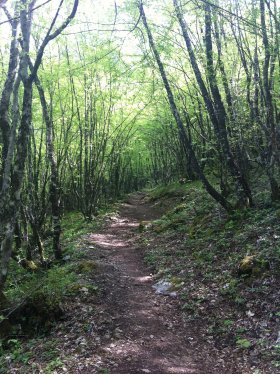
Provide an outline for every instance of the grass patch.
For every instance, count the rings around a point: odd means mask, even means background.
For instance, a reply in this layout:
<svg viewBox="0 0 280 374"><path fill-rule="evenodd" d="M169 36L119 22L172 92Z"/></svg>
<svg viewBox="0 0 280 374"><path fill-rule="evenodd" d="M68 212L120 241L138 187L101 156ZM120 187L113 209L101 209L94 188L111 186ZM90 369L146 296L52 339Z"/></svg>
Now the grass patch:
<svg viewBox="0 0 280 374"><path fill-rule="evenodd" d="M198 188L198 189L202 188L201 186L201 182L197 181L195 182L189 182L185 184L181 184L177 182L176 182L166 185L159 186L153 189L148 191L151 201L154 201L165 198L177 198L184 197L187 192L188 192L190 188Z"/></svg>

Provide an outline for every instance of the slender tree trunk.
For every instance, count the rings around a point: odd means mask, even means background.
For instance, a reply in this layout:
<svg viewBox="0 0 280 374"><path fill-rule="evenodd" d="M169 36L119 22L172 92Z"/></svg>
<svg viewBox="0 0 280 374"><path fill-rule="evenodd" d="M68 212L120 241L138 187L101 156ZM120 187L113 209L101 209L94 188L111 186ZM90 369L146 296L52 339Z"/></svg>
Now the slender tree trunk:
<svg viewBox="0 0 280 374"><path fill-rule="evenodd" d="M4 286L7 278L9 261L11 257L13 236L18 213L20 209L20 198L28 147L30 138L32 114L32 97L33 91L32 86L42 60L45 49L48 43L59 35L64 30L75 15L78 7L79 0L75 0L70 14L60 27L53 32L52 31L57 20L62 2L60 4L43 41L40 47L32 70L29 75L28 67L29 63L29 53L32 13L32 11L36 0L20 0L20 20L22 36L21 45L22 49L19 72L23 85L22 113L16 145L16 154L13 172L12 188L7 189L6 193L1 196L5 206L1 205L0 213L1 231L0 240L1 238L0 257L0 299L3 292Z"/></svg>
<svg viewBox="0 0 280 374"><path fill-rule="evenodd" d="M273 201L280 200L280 188L275 178L273 170L275 162L278 158L278 150L277 139L274 115L272 95L271 92L271 83L269 77L269 70L271 66L271 47L269 43L266 26L266 22L265 5L264 0L260 0L260 9L261 23L263 44L265 52L265 56L263 66L263 87L265 107L265 122L266 132L268 135L267 141L268 143L266 161L266 170L270 184L271 192L271 197Z"/></svg>
<svg viewBox="0 0 280 374"><path fill-rule="evenodd" d="M0 201L0 277L0 303L1 305L2 289L1 285L4 283L7 276L9 260L12 252L12 246L15 220L9 220L13 211L13 205L10 201L11 193L11 166L14 150L16 132L16 128L18 123L18 94L20 79L16 79L16 85L14 86L18 64L18 48L17 37L18 19L11 22L12 30L12 38L10 46L10 51L9 64L7 76L2 93L0 105L0 127L2 134L3 145L2 152L2 166L0 172L0 186L1 190ZM9 116L10 100L13 92L13 117L11 127L9 121Z"/></svg>
<svg viewBox="0 0 280 374"><path fill-rule="evenodd" d="M203 172L199 164L193 149L192 145L189 141L179 112L177 108L171 88L165 72L165 70L154 42L153 37L148 25L142 2L139 5L140 14L149 39L150 46L153 52L158 65L167 95L171 111L178 127L179 135L185 150L191 157L193 164L193 168L202 182L208 192L225 210L230 211L232 210L232 207L228 201L211 185L206 177Z"/></svg>
<svg viewBox="0 0 280 374"><path fill-rule="evenodd" d="M205 24L206 30L205 40L207 63L207 70L211 92L213 97L214 103L212 101L202 77L191 43L186 24L182 14L177 0L173 0L177 18L181 27L183 35L189 55L192 67L196 77L197 82L199 86L208 112L210 117L218 140L230 171L234 178L236 179L238 192L242 205L247 205L252 206L253 202L249 185L236 164L228 141L226 125L226 113L217 84L215 73L213 66L213 57L211 31L211 19L209 11L209 5L206 4Z"/></svg>
<svg viewBox="0 0 280 374"><path fill-rule="evenodd" d="M218 55L217 57L218 61L218 65L221 73L224 90L225 92L226 100L228 108L228 113L229 111L231 121L234 121L233 101L226 72L224 64L222 58L222 45L220 37L220 34L218 26L217 19L216 18L214 22L215 32L215 36L217 48Z"/></svg>
<svg viewBox="0 0 280 374"><path fill-rule="evenodd" d="M30 131L32 99L32 83L28 78L28 65L27 56L29 52L30 30L30 20L28 20L28 15L27 6L23 0L21 5L20 18L23 42L22 43L24 52L21 57L20 68L20 73L24 86L22 109L22 116L18 136L16 148L17 152L16 156L13 176L12 191L8 188L4 194L2 194L2 198L5 202L5 206L1 213L1 224L4 229L1 245L0 276L0 294L2 293L8 272L8 267L12 252L12 247L14 228L17 221L17 216L20 205L20 194L24 170L24 167L27 154L27 148Z"/></svg>
<svg viewBox="0 0 280 374"><path fill-rule="evenodd" d="M12 31L12 37L10 46L9 61L9 65L7 75L2 93L0 104L0 129L2 133L2 166L0 172L0 188L3 182L4 177L3 177L7 155L8 155L10 139L10 128L9 115L10 101L13 90L15 94L14 86L18 65L18 54L19 56L18 48L17 33L18 27L17 6L16 4L15 16L15 20L11 21ZM5 179L5 183L7 182ZM0 205L1 208L1 202Z"/></svg>
<svg viewBox="0 0 280 374"><path fill-rule="evenodd" d="M60 193L59 176L57 164L54 147L53 134L54 133L53 124L52 120L50 116L43 88L37 75L35 76L35 82L39 95L43 112L43 116L46 126L46 136L47 154L50 164L51 168L50 187L50 198L52 214L53 234L53 248L54 254L56 259L62 259L62 253L60 241L61 229L61 223L60 200Z"/></svg>

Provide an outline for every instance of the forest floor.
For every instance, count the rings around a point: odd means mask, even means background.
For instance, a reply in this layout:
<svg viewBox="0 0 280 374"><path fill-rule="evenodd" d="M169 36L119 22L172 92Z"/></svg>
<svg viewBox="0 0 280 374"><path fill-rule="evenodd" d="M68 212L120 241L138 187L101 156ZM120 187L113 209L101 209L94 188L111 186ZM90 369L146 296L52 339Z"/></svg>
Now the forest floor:
<svg viewBox="0 0 280 374"><path fill-rule="evenodd" d="M176 297L160 295L156 294L152 287L156 282L144 262L145 245L140 243L139 222L144 221L151 221L161 216L162 210L145 201L145 194L139 193L131 196L127 202L120 205L118 215L109 217L105 226L100 232L87 235L85 239L90 248L94 247L94 251L84 249L87 258L94 261L99 269L98 274L94 281L101 292L98 301L94 300L94 310L89 321L88 333L80 337L77 329L72 339L72 328L77 326L70 324L71 336L63 335L63 339L71 341L69 348L62 347L65 355L72 358L62 369L56 372L81 373L139 374L143 373L164 374L173 373L214 374L247 373L243 366L240 370L235 362L227 362L219 356L219 352L200 336L201 327L199 322L186 324L183 320L179 303ZM88 299L85 305L79 305L78 310L79 319L85 320L81 308L87 310Z"/></svg>
<svg viewBox="0 0 280 374"><path fill-rule="evenodd" d="M147 198L147 194L140 192L130 195L118 208L118 212L106 216L102 221L102 226L96 231L82 235L76 250L75 264L71 264L78 274L78 282L72 285L73 295L67 298L62 307L64 314L63 318L56 322L48 334L27 341L19 351L19 363L12 357L5 357L9 368L6 373L36 373L53 374L67 373L132 374L150 373L157 374L179 373L208 374L263 374L279 372L279 368L258 360L260 348L256 350L242 334L249 328L245 323L248 306L236 306L230 301L225 301L224 295L219 298L212 295L214 287L211 282L207 291L211 298L203 300L193 299L194 288L201 293L201 270L190 281L183 275L187 272L193 273L193 268L188 268L187 258L178 259L184 269L179 272L179 276L173 279L175 293L157 294L153 286L160 280L166 279L166 275L157 269L147 265L159 247L165 248L164 258L176 265L176 261L182 242L181 232L166 235L149 231L142 227L154 221L162 225L160 218L166 210L166 206ZM264 329L267 335L270 326L267 321L254 320L255 325ZM239 330L239 339L236 346L236 337L231 342L233 327L237 322ZM254 319L254 305L252 301L249 312L249 319ZM176 252L172 258L166 249ZM186 281L176 285L181 276ZM279 317L273 327L278 326ZM198 300L195 305L193 300ZM158 261L158 257L152 261Z"/></svg>
<svg viewBox="0 0 280 374"><path fill-rule="evenodd" d="M225 373L225 368L217 362L217 355L209 355L209 348L197 342L197 330L189 326L187 331L182 319L176 298L170 296L156 295L152 286L155 282L143 260L143 254L145 250L139 243L139 222L144 221L150 221L160 217L162 212L151 205L144 202L145 194L138 193L132 196L127 203L121 204L119 216L112 219L102 232L90 235L89 240L97 249L94 256L101 256L102 262L108 264L107 271L103 272L103 293L104 297L100 306L101 315L107 315L111 323L110 329L106 331L107 337L101 347L101 360L111 374L148 373L160 374L175 373L202 373L206 374ZM91 369L83 371L90 373ZM110 337L116 335L118 339Z"/></svg>

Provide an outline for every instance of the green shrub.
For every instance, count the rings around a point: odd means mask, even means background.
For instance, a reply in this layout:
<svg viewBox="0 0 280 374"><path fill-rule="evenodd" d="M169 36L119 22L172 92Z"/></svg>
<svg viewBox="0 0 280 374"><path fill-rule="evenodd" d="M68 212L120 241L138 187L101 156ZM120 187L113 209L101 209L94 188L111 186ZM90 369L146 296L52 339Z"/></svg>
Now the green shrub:
<svg viewBox="0 0 280 374"><path fill-rule="evenodd" d="M69 269L66 267L60 267L56 266L58 267L54 267L47 272L39 289L35 290L32 296L30 297L34 299L41 298L45 300L46 305L52 306L53 305L61 302L62 298L66 295L67 287L75 281L75 275L69 272Z"/></svg>

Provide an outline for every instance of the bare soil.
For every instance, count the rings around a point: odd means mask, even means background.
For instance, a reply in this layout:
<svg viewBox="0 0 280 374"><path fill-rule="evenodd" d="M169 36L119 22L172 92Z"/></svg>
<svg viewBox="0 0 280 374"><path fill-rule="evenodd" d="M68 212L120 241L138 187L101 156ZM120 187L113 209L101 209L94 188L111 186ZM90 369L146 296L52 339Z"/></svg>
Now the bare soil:
<svg viewBox="0 0 280 374"><path fill-rule="evenodd" d="M86 287L81 287L80 292L65 305L65 319L56 324L49 335L40 339L33 348L33 355L29 362L30 371L21 371L13 367L8 373L23 372L53 374L67 373L126 374L148 373L159 374L252 374L256 372L246 366L237 353L231 352L231 357L227 358L205 334L205 322L183 320L179 298L169 296L157 295L152 287L158 280L150 271L144 262L144 255L149 247L149 241L145 242L145 233L139 233L139 222L154 220L162 214L161 208L146 201L144 193L133 194L125 203L120 205L119 214L107 217L103 229L96 233L91 233L80 239L80 264L95 263L92 271L80 275L81 282L86 282ZM91 284L98 286L98 292L89 289Z"/></svg>
<svg viewBox="0 0 280 374"><path fill-rule="evenodd" d="M90 360L81 364L79 370L76 366L66 372L73 373L90 373L101 372L113 374L127 374L148 373L161 374L174 373L215 374L246 373L231 362L226 363L223 359L219 359L219 352L200 335L200 325L185 325L180 312L180 303L176 297L156 295L152 286L156 281L143 262L143 254L146 248L139 244L139 222L143 220L153 220L160 216L160 210L145 202L145 195L140 193L132 196L128 202L121 205L119 216L110 218L102 231L88 236L87 241L97 249L91 253L102 269L96 280L102 290L102 295L99 299L99 304L95 313L95 326L99 326L99 336L100 342L95 352L91 352ZM89 362L97 362L95 369ZM99 372L98 366L107 369ZM100 331L102 324L104 328Z"/></svg>

